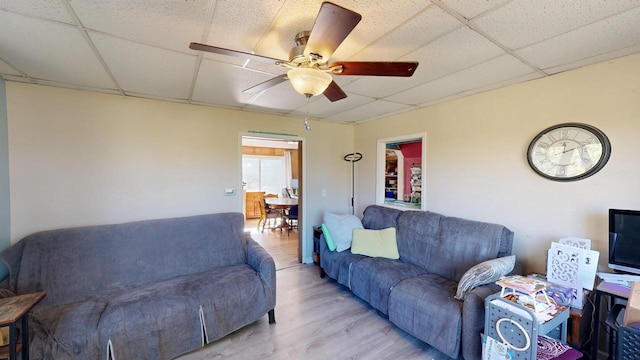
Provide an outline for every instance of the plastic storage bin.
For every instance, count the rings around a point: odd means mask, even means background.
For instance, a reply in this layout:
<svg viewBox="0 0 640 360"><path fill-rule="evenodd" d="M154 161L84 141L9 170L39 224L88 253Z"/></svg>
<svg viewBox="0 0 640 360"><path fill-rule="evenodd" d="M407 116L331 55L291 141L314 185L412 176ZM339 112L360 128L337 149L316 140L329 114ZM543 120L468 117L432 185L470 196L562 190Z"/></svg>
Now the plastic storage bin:
<svg viewBox="0 0 640 360"><path fill-rule="evenodd" d="M640 330L627 326L620 326L618 330L617 359L620 360L640 360Z"/></svg>

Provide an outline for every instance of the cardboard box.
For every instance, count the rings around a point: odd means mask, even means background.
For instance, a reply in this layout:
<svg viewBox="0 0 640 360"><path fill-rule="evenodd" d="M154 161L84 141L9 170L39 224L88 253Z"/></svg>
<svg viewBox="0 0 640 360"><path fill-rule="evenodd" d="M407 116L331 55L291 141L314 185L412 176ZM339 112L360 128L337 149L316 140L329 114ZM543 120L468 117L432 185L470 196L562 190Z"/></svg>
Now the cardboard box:
<svg viewBox="0 0 640 360"><path fill-rule="evenodd" d="M623 325L626 326L637 323L640 323L640 280L632 282L631 290L625 312L623 321Z"/></svg>

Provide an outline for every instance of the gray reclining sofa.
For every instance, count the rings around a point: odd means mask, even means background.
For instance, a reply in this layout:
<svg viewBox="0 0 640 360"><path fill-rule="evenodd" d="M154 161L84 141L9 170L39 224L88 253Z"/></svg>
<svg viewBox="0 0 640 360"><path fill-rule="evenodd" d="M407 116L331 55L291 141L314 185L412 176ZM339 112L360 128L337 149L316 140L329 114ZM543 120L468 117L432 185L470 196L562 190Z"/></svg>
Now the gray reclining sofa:
<svg viewBox="0 0 640 360"><path fill-rule="evenodd" d="M242 213L221 213L207 215L45 231L28 236L3 252L2 257L11 272L5 286L16 295L46 290L46 296L29 314L30 352L33 359L170 359L200 347L257 320L268 313L270 322L274 321L276 290L275 264L270 255L244 232L244 218Z"/></svg>
<svg viewBox="0 0 640 360"><path fill-rule="evenodd" d="M352 254L349 250L338 252L329 250L323 235L320 241L320 252L322 272L348 288L400 328L452 358L457 358L461 355L468 360L481 358L481 336L484 326L484 298L500 289L495 285L484 285L476 287L467 294L463 301L455 299L458 283L465 272L479 263L511 254L513 232L503 226L445 216L433 212L415 211L404 211L375 205L365 208L362 224L365 229L379 230L391 227L395 227L400 260Z"/></svg>

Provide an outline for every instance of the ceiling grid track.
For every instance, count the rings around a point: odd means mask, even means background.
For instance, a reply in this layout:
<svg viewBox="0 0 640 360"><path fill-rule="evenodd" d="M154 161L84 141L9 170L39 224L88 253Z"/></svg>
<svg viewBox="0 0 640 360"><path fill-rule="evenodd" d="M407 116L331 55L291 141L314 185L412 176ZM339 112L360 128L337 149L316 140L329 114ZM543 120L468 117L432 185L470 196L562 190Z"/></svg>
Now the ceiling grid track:
<svg viewBox="0 0 640 360"><path fill-rule="evenodd" d="M550 76L549 74L537 67L533 65L515 53L514 50L507 47L496 40L480 29L468 19L460 14L444 3L440 0L429 0L446 12L468 27L472 30L480 35L497 46L508 54L515 58L536 72L544 77Z"/></svg>
<svg viewBox="0 0 640 360"><path fill-rule="evenodd" d="M94 54L103 67L103 68L115 86L116 89L121 95L126 96L126 94L119 84L115 77L109 68L95 45L81 21L73 9L68 0L61 0L66 9L68 13L72 18L76 26L83 36L92 50Z"/></svg>
<svg viewBox="0 0 640 360"><path fill-rule="evenodd" d="M207 8L207 12L205 18L205 22L201 39L201 43L207 43L217 5L217 0L209 0ZM187 99L187 103L191 104L193 95L197 81L204 55L202 51L199 51L196 58L196 63L194 67L194 71L189 92Z"/></svg>

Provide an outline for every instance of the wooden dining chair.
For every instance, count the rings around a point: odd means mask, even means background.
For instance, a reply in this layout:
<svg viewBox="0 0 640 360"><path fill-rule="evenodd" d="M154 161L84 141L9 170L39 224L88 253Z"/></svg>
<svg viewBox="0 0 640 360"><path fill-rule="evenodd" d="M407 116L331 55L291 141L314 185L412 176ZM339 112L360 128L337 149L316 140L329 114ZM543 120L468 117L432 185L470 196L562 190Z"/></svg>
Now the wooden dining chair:
<svg viewBox="0 0 640 360"><path fill-rule="evenodd" d="M268 228L275 228L277 221L280 217L280 214L274 211L268 211L267 206L265 200L265 196L262 194L258 194L258 198L255 202L255 206L258 207L260 216L257 227L259 231L263 232L270 219L272 224Z"/></svg>
<svg viewBox="0 0 640 360"><path fill-rule="evenodd" d="M289 235L292 229L297 228L298 226L298 205L295 205L285 211L284 215L283 215L286 220L287 224L287 235Z"/></svg>

